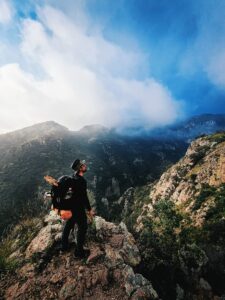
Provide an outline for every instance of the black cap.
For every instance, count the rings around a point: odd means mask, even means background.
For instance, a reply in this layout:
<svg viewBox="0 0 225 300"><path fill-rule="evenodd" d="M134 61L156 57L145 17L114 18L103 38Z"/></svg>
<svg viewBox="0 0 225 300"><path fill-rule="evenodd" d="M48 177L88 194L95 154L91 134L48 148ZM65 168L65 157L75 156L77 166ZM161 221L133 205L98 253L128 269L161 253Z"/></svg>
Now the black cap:
<svg viewBox="0 0 225 300"><path fill-rule="evenodd" d="M71 168L75 171L78 171L81 165L87 162L84 160L77 159L71 164Z"/></svg>

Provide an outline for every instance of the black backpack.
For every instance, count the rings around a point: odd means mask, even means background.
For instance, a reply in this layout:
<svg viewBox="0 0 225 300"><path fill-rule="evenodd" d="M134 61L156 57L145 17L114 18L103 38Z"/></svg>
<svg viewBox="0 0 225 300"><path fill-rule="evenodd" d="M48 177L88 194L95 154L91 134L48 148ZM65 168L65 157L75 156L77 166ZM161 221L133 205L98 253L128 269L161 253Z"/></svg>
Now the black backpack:
<svg viewBox="0 0 225 300"><path fill-rule="evenodd" d="M59 186L53 185L52 186L50 194L51 193L52 204L54 209L63 210L69 210L72 208L71 205L72 201L71 196L72 198L72 193L71 189L72 183L73 178L67 175L63 175L57 179L58 185Z"/></svg>

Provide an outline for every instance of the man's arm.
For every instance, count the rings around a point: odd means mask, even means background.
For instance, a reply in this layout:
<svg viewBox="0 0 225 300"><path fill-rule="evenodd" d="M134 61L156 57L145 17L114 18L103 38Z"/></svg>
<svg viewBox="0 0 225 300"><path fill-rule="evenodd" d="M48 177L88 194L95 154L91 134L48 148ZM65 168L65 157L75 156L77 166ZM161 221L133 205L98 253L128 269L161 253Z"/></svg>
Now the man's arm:
<svg viewBox="0 0 225 300"><path fill-rule="evenodd" d="M87 210L90 211L91 209L90 203L89 200L87 193L87 183L85 179L84 184L84 204Z"/></svg>

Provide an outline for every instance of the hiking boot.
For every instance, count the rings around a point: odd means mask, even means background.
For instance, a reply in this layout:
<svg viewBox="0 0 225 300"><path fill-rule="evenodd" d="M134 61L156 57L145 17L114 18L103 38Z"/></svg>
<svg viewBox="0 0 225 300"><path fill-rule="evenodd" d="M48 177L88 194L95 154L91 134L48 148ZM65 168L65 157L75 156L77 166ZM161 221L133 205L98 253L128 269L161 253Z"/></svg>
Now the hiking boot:
<svg viewBox="0 0 225 300"><path fill-rule="evenodd" d="M79 250L76 248L74 252L74 257L77 258L85 258L89 256L90 254L90 249L85 249Z"/></svg>
<svg viewBox="0 0 225 300"><path fill-rule="evenodd" d="M61 245L60 250L62 252L66 252L70 250L72 246L71 244L66 244L68 245Z"/></svg>

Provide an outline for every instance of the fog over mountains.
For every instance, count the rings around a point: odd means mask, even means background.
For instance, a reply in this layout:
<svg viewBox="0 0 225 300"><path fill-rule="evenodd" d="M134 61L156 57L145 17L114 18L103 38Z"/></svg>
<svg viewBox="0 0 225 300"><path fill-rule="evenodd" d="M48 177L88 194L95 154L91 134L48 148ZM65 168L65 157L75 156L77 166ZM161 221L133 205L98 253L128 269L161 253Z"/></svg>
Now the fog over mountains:
<svg viewBox="0 0 225 300"><path fill-rule="evenodd" d="M190 142L194 138L202 134L210 134L220 130L224 130L225 126L225 114L203 114L201 115L196 115L189 118L185 120L167 126L156 128L150 131L147 131L142 128L127 128L127 134L133 135L134 134L140 135L140 134L161 139L175 139L184 140Z"/></svg>
<svg viewBox="0 0 225 300"><path fill-rule="evenodd" d="M71 163L77 158L86 159L89 169L86 175L91 198L103 216L112 217L111 209L114 201L130 186L141 184L151 181L158 177L166 166L176 161L186 149L186 144L182 141L172 141L164 142L142 137L121 136L112 131L100 126L87 126L79 131L71 131L52 120L15 131L0 136L0 189L1 195L0 202L2 207L0 224L1 232L6 226L16 221L25 214L34 214L40 211L44 191L49 189L43 178L47 174L57 178L64 174L72 175Z"/></svg>
<svg viewBox="0 0 225 300"><path fill-rule="evenodd" d="M132 136L130 131L123 134L115 128L107 128L99 124L88 125L77 131L71 131L64 126L53 121L48 121L0 135L0 202L2 207L1 212L0 230L1 232L10 224L17 221L22 214L34 214L38 212L42 204L43 193L49 189L43 179L44 175L48 174L57 178L64 174L72 174L71 163L77 158L87 159L88 171L85 175L87 179L90 197L100 214L110 220L114 219L116 214L114 204L127 188L152 182L158 178L166 168L177 161L185 152L188 146L188 142L198 134L213 132L225 127L225 115L201 115L192 118L176 126L159 130L148 134L133 132Z"/></svg>

